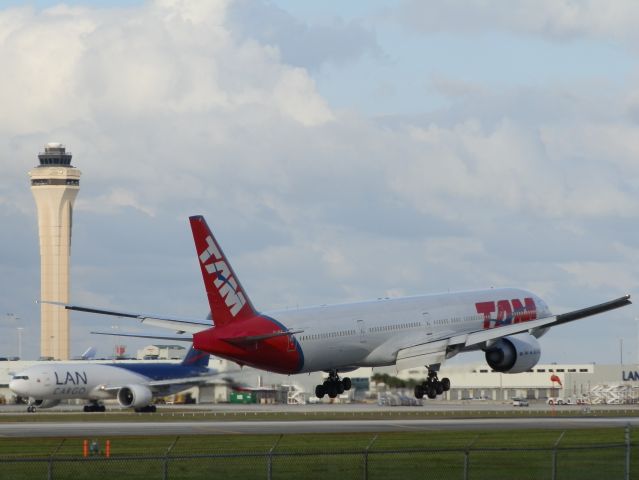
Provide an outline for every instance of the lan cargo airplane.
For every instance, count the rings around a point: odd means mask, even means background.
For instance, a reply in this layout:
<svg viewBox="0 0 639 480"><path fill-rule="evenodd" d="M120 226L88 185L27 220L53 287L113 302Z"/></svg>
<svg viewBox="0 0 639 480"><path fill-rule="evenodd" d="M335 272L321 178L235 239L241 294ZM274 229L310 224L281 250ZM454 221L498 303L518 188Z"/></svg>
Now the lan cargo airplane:
<svg viewBox="0 0 639 480"><path fill-rule="evenodd" d="M538 339L551 327L631 304L629 295L598 305L554 316L545 302L535 294L521 289L505 288L429 295L258 313L202 216L193 216L190 222L214 325L204 321L107 310L75 305L57 304L71 310L133 318L145 324L173 330L180 334L191 334L187 338L196 348L244 365L284 374L320 371L328 372L328 378L314 390L319 399L326 395L332 398L351 387L350 378L340 378L339 374L361 367L396 366L397 370L420 366L428 366L428 378L415 388L415 396L434 398L450 388L449 378L439 379L437 373L443 362L461 352L483 350L488 364L495 371L510 373L525 372L540 360L540 346ZM149 335L143 337L182 340L186 337L157 337Z"/></svg>
<svg viewBox="0 0 639 480"><path fill-rule="evenodd" d="M115 363L111 364L83 363L46 363L30 367L12 376L8 387L16 394L30 399L27 411L35 412L37 408L50 408L67 399L82 399L90 401L84 408L85 412L104 412L105 408L101 400L116 398L121 407L132 407L138 412L154 412L157 408L151 404L153 397L167 396L195 385L201 384L217 372L208 368L209 354L195 349L191 347L181 363Z"/></svg>

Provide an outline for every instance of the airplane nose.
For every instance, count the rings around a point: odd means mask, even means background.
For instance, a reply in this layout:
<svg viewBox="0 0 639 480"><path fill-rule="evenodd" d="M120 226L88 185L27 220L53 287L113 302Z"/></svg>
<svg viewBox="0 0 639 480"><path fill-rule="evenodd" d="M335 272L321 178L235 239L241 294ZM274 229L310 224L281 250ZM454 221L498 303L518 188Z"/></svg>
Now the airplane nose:
<svg viewBox="0 0 639 480"><path fill-rule="evenodd" d="M25 386L25 380L10 380L9 385L9 389L15 393L19 395L24 395L23 388L21 388Z"/></svg>
<svg viewBox="0 0 639 480"><path fill-rule="evenodd" d="M17 393L21 393L17 391L18 385L18 381L14 380L10 380L9 385L9 389Z"/></svg>

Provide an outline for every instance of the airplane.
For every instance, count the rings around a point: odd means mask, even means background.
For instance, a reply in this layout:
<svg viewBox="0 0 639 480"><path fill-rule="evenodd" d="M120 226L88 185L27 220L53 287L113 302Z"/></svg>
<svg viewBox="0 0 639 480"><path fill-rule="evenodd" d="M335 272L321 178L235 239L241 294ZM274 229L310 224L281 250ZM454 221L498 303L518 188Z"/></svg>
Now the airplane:
<svg viewBox="0 0 639 480"><path fill-rule="evenodd" d="M203 382L218 372L208 368L209 354L195 349L192 345L181 363L77 363L45 363L30 367L13 375L8 386L17 395L29 398L27 411L33 413L38 408L50 408L59 404L61 400L74 399L82 399L90 401L84 407L84 412L105 412L105 407L100 401L107 399L116 398L120 406L134 408L136 412L156 412L156 406L151 404L154 397L167 396Z"/></svg>
<svg viewBox="0 0 639 480"><path fill-rule="evenodd" d="M552 327L632 304L629 294L604 303L557 315L553 314L544 300L534 293L519 288L498 288L383 299L353 303L264 312L257 311L203 217L191 216L190 223L213 323L201 320L119 311L55 302L43 302L61 306L69 310L137 319L144 324L174 330L177 336L141 336L179 341L192 341L196 348L243 365L283 374L325 371L329 376L315 388L315 396L333 398L351 388L351 380L339 376L361 367L396 366L397 371L424 365L428 368L427 378L414 388L416 398L433 398L450 389L450 379L437 377L442 363L460 353L483 350L487 364L496 372L523 373L538 363L541 353L539 338ZM107 335L141 337L133 334L92 332Z"/></svg>

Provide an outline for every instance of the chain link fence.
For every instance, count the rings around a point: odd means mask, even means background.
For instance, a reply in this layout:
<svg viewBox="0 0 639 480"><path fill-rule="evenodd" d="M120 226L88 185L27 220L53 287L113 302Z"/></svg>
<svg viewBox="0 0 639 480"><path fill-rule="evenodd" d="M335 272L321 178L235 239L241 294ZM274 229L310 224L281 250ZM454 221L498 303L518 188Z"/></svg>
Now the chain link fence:
<svg viewBox="0 0 639 480"><path fill-rule="evenodd" d="M139 480L200 479L323 479L329 478L352 479L453 479L457 480L502 479L600 480L637 478L639 465L633 465L633 446L627 434L625 443L574 447L512 448L419 449L376 450L372 448L375 437L365 449L334 451L276 451L276 444L269 451L210 454L173 455L168 450L165 455L105 456L50 456L46 458L14 458L0 457L0 478L16 480L25 479L73 480L86 479L114 479Z"/></svg>

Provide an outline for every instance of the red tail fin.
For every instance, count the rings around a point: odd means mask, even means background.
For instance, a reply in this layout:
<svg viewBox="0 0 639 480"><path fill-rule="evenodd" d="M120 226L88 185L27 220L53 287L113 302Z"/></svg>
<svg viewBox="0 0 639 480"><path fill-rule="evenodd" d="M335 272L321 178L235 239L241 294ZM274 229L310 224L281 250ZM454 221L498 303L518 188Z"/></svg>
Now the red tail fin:
<svg viewBox="0 0 639 480"><path fill-rule="evenodd" d="M249 298L219 245L210 230L203 216L191 216L190 221L196 249L199 259L205 287L211 311L213 321L216 326L224 325L236 320L247 318L257 315Z"/></svg>

